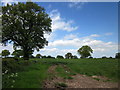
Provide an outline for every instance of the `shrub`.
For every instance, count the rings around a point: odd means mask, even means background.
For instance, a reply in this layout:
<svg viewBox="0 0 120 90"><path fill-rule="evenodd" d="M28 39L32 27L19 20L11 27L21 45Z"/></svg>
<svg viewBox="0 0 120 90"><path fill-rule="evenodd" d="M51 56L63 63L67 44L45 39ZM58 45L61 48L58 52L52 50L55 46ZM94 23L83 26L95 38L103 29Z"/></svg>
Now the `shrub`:
<svg viewBox="0 0 120 90"><path fill-rule="evenodd" d="M55 83L55 87L59 88L62 87L68 87L67 84L63 83Z"/></svg>
<svg viewBox="0 0 120 90"><path fill-rule="evenodd" d="M60 59L64 59L64 57L60 55L59 54L56 58Z"/></svg>
<svg viewBox="0 0 120 90"><path fill-rule="evenodd" d="M89 58L93 58L91 55Z"/></svg>
<svg viewBox="0 0 120 90"><path fill-rule="evenodd" d="M103 59L108 57L105 56L102 57Z"/></svg>

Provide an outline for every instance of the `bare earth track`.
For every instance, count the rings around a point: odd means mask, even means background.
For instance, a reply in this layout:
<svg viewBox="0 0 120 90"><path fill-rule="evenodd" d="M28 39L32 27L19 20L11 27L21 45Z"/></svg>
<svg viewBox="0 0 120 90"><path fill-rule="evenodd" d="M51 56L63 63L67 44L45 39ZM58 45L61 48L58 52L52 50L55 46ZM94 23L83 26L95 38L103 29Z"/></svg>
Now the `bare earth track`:
<svg viewBox="0 0 120 90"><path fill-rule="evenodd" d="M70 76L74 78L72 79L65 79L61 77L59 77L55 74L58 72L55 72L55 67L56 69L57 65L53 65L55 66L51 66L48 70L48 74L53 74L53 77L50 79L44 81L44 83L43 87L46 88L56 88L55 85L55 83L59 82L57 83L63 83L67 84L67 88L65 89L70 88L118 88L118 83L108 82L103 82L103 80L107 80L107 78L102 76L93 76L91 77L84 75L79 74L73 75ZM65 70L67 70L65 69L69 70L64 64L63 66ZM98 81L92 78L98 78L101 80Z"/></svg>

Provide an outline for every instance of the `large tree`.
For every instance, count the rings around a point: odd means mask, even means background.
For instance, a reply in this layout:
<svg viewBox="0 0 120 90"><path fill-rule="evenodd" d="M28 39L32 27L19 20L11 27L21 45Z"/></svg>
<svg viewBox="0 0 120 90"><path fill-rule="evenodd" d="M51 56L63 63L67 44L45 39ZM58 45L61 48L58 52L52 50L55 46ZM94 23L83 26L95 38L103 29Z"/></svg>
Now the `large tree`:
<svg viewBox="0 0 120 90"><path fill-rule="evenodd" d="M6 57L5 58L10 55L10 54L9 50L2 50L2 56Z"/></svg>
<svg viewBox="0 0 120 90"><path fill-rule="evenodd" d="M39 6L35 3L31 2L27 2L25 3L21 3L9 5L2 7L2 23L3 27L2 32L2 42L5 46L8 43L12 42L14 47L20 47L23 51L23 56L25 60L28 60L29 58L29 56L35 49L39 51L39 49L43 48L44 46L48 44L48 42L44 36L45 33L50 34L51 30L51 23L52 21L48 15L43 7Z"/></svg>
<svg viewBox="0 0 120 90"><path fill-rule="evenodd" d="M93 51L90 46L86 45L84 46L83 46L77 51L79 55L80 53L82 59L83 58L87 58L87 57L92 55L90 54L94 52Z"/></svg>
<svg viewBox="0 0 120 90"><path fill-rule="evenodd" d="M115 58L120 58L120 52L118 52L117 54L116 52Z"/></svg>
<svg viewBox="0 0 120 90"><path fill-rule="evenodd" d="M68 59L72 59L72 53L68 52L69 53L65 54L65 58Z"/></svg>

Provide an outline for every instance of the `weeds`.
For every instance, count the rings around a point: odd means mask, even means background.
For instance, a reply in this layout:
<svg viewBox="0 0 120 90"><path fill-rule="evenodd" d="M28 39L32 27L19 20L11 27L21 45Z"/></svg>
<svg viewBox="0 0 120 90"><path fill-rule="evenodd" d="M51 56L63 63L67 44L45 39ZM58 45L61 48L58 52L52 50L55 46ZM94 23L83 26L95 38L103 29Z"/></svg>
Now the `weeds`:
<svg viewBox="0 0 120 90"><path fill-rule="evenodd" d="M68 87L68 85L64 83L55 83L55 87L59 88L63 88Z"/></svg>

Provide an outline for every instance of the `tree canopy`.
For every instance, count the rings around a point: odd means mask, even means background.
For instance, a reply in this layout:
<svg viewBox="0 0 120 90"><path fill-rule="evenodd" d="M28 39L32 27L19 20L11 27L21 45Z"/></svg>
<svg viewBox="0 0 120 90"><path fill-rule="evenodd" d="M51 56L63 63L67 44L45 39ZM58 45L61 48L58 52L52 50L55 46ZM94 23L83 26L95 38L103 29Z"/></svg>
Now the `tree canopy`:
<svg viewBox="0 0 120 90"><path fill-rule="evenodd" d="M79 55L80 53L82 59L83 58L87 58L87 57L92 55L90 54L94 52L93 51L90 46L86 45L84 46L83 46L77 51Z"/></svg>
<svg viewBox="0 0 120 90"><path fill-rule="evenodd" d="M12 54L14 57L18 57L23 56L23 50L16 50L15 51L14 50Z"/></svg>
<svg viewBox="0 0 120 90"><path fill-rule="evenodd" d="M36 57L37 58L42 58L42 55L41 54L37 54Z"/></svg>
<svg viewBox="0 0 120 90"><path fill-rule="evenodd" d="M48 45L48 42L44 36L45 33L50 34L51 30L51 23L52 21L48 15L43 7L39 6L35 3L31 2L27 2L25 3L12 4L12 5L7 4L7 6L3 6L2 9L2 27L3 25L2 34L2 41L3 45L5 45L12 42L15 48L20 47L23 51L23 56L25 60L28 60L31 53L32 52L36 49L38 51L40 50L38 49L44 48L45 45Z"/></svg>
<svg viewBox="0 0 120 90"><path fill-rule="evenodd" d="M117 54L116 52L115 58L120 58L120 52L118 52Z"/></svg>
<svg viewBox="0 0 120 90"><path fill-rule="evenodd" d="M56 58L60 59L64 59L64 57L60 55L59 56L58 54Z"/></svg>
<svg viewBox="0 0 120 90"><path fill-rule="evenodd" d="M10 54L9 50L2 50L2 56L6 57L5 58L10 55Z"/></svg>
<svg viewBox="0 0 120 90"><path fill-rule="evenodd" d="M65 58L68 59L72 59L72 53L68 52L69 53L65 54Z"/></svg>

